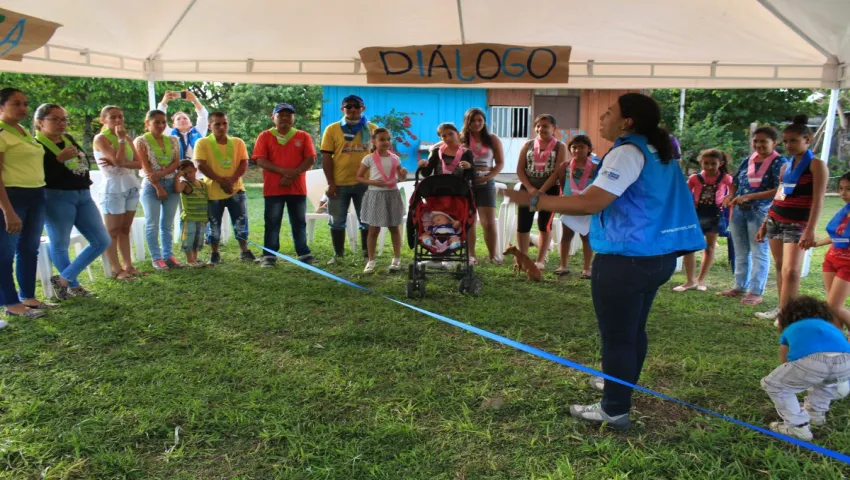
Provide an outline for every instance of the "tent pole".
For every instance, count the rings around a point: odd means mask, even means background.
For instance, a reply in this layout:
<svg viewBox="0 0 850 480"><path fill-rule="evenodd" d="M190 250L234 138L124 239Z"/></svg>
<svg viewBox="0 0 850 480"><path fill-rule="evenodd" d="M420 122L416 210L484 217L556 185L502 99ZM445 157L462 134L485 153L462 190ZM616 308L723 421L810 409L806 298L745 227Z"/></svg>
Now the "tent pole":
<svg viewBox="0 0 850 480"><path fill-rule="evenodd" d="M148 85L149 109L152 110L156 109L157 107L155 88L155 80L148 80L147 85Z"/></svg>
<svg viewBox="0 0 850 480"><path fill-rule="evenodd" d="M686 89L680 89L680 100L679 117L678 132L681 136L684 127L685 109Z"/></svg>
<svg viewBox="0 0 850 480"><path fill-rule="evenodd" d="M823 145L820 158L826 163L828 164L835 123L835 120L840 89L831 89L830 97L823 140Z"/></svg>

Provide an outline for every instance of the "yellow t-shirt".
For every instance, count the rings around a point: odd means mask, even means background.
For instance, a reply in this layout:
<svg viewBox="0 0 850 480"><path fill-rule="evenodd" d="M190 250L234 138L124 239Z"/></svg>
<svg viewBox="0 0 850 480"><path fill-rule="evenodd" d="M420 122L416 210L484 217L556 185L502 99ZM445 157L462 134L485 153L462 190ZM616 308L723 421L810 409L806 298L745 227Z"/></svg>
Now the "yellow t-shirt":
<svg viewBox="0 0 850 480"><path fill-rule="evenodd" d="M3 184L7 187L38 188L45 186L44 159L44 148L39 144L25 142L12 133L2 130L0 134L0 153L4 154L2 173Z"/></svg>
<svg viewBox="0 0 850 480"><path fill-rule="evenodd" d="M237 170L242 161L247 162L249 157L245 143L240 138L232 137L234 149L234 158L227 158L230 162L230 166L222 165L221 164L211 149L211 143L218 148L224 157L227 157L227 145L222 145L214 141L210 142L209 137L205 137L198 140L194 146L193 155L193 160L204 162L208 166L218 175L224 177L232 176ZM229 194L224 191L219 184L207 178L205 182L207 185L207 192L209 200L220 200L230 198L234 193L245 190L241 177L233 186L233 193Z"/></svg>
<svg viewBox="0 0 850 480"><path fill-rule="evenodd" d="M332 154L334 170L334 180L336 185L342 186L357 185L356 174L363 158L370 153L371 142L362 145L360 132L352 141L345 141L340 122L335 122L326 128L322 138L321 151ZM369 121L368 126L370 133L378 127Z"/></svg>

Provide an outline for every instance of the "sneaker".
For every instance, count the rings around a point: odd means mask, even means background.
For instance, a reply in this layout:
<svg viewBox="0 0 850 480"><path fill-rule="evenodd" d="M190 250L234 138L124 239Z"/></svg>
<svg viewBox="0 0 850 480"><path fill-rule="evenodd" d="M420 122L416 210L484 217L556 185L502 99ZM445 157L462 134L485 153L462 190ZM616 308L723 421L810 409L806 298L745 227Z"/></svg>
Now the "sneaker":
<svg viewBox="0 0 850 480"><path fill-rule="evenodd" d="M326 263L329 265L334 265L341 264L343 257L339 256L332 256L328 262Z"/></svg>
<svg viewBox="0 0 850 480"><path fill-rule="evenodd" d="M393 258L389 267L388 266L388 271L390 272L394 272L402 270L401 269L401 262L400 258Z"/></svg>
<svg viewBox="0 0 850 480"><path fill-rule="evenodd" d="M808 423L800 426L794 426L788 425L783 422L771 422L769 425L769 430L786 435L791 436L804 441L811 441L813 437Z"/></svg>
<svg viewBox="0 0 850 480"><path fill-rule="evenodd" d="M172 256L165 260L165 262L169 268L179 268L183 266L175 257Z"/></svg>
<svg viewBox="0 0 850 480"><path fill-rule="evenodd" d="M221 257L219 252L212 252L210 257L209 264L214 265L215 265L221 262Z"/></svg>
<svg viewBox="0 0 850 480"><path fill-rule="evenodd" d="M244 250L240 255L240 260L248 262L254 262L256 258L253 253L249 250Z"/></svg>
<svg viewBox="0 0 850 480"><path fill-rule="evenodd" d="M69 288L66 286L62 286L59 281L60 277L58 275L50 277L50 282L54 292L55 297L60 300L66 300L69 296Z"/></svg>
<svg viewBox="0 0 850 480"><path fill-rule="evenodd" d="M535 266L541 271L545 270L545 263L543 262L535 262Z"/></svg>
<svg viewBox="0 0 850 480"><path fill-rule="evenodd" d="M264 268L275 267L276 265L276 258L272 256L263 256L260 263L260 266Z"/></svg>
<svg viewBox="0 0 850 480"><path fill-rule="evenodd" d="M314 259L313 255L309 254L305 254L298 257L298 260L302 262L307 264L312 265L315 259Z"/></svg>
<svg viewBox="0 0 850 480"><path fill-rule="evenodd" d="M373 273L375 269L377 261L373 260L369 260L371 261L368 261L364 269L364 273Z"/></svg>
<svg viewBox="0 0 850 480"><path fill-rule="evenodd" d="M821 426L825 424L826 420L826 412L820 412L814 411L809 403L808 398L806 398L803 405L803 409L807 411L810 417L809 425Z"/></svg>
<svg viewBox="0 0 850 480"><path fill-rule="evenodd" d="M591 388L599 392L603 392L604 389L605 379L599 376L592 376L589 381Z"/></svg>
<svg viewBox="0 0 850 480"><path fill-rule="evenodd" d="M69 296L74 297L90 297L94 295L82 286L77 287L72 287L68 289Z"/></svg>
<svg viewBox="0 0 850 480"><path fill-rule="evenodd" d="M779 313L779 309L778 308L765 312L759 312L755 313L755 317L759 319L766 320L773 320L777 319Z"/></svg>
<svg viewBox="0 0 850 480"><path fill-rule="evenodd" d="M170 268L169 267L164 260L160 259L158 260L154 260L153 263L153 267L157 270L167 270Z"/></svg>
<svg viewBox="0 0 850 480"><path fill-rule="evenodd" d="M850 381L844 381L836 385L837 389L836 393L837 397L836 400L846 398L850 393Z"/></svg>
<svg viewBox="0 0 850 480"><path fill-rule="evenodd" d="M628 413L615 416L610 416L603 411L600 403L588 406L580 405L572 405L570 408L570 415L575 418L590 422L604 424L612 428L622 430L628 430L630 427L630 421Z"/></svg>
<svg viewBox="0 0 850 480"><path fill-rule="evenodd" d="M0 329L2 329L8 326L8 322L4 321L5 320L0 320Z"/></svg>

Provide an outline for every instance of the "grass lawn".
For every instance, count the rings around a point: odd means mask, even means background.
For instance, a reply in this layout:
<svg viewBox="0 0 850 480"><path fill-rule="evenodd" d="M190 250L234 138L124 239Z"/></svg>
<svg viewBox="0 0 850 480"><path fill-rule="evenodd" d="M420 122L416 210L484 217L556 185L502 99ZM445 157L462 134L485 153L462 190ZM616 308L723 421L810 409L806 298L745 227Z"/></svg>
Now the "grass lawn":
<svg viewBox="0 0 850 480"><path fill-rule="evenodd" d="M583 374L496 344L281 261L274 270L238 263L235 242L224 247L224 263L216 268L159 272L133 284L98 279L92 287L98 298L69 300L47 319L14 322L0 333L0 479L41 479L562 479L757 478L836 479L850 476L850 467L695 411L638 393L630 433L610 433L569 419L568 405L598 401ZM771 324L752 318L753 309L704 293L673 294L669 289L683 280L679 273L659 294L649 322L650 352L641 381L645 386L760 426L778 418L758 381L777 365L777 336ZM435 278L417 305L592 366L599 365L599 341L587 283L573 276L559 281L549 273L539 285L512 277L509 267L480 267L485 292L478 298L460 297L455 279ZM388 275L389 247L379 260L380 274L362 275L363 262L355 255L329 270L389 296L404 298L406 275ZM827 426L814 429L816 444L850 453L850 401L835 402ZM260 188L250 187L251 239L262 243L262 204ZM710 280L712 291L733 285L723 246ZM822 295L820 267L825 248L816 253L811 274L803 281L803 293ZM320 224L313 247L322 267L331 253L328 229ZM841 204L829 197L821 228ZM776 304L775 286L772 281L762 310ZM288 227L284 226L283 251L293 253ZM549 272L558 261L553 253Z"/></svg>

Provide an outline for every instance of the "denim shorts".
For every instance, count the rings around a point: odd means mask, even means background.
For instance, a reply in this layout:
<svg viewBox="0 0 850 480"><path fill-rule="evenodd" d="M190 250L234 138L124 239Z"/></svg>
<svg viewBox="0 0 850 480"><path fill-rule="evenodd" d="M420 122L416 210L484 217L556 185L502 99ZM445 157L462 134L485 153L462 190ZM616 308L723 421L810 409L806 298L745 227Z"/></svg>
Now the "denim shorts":
<svg viewBox="0 0 850 480"><path fill-rule="evenodd" d="M139 188L133 188L124 192L116 193L102 193L100 198L99 205L101 211L105 214L120 215L130 211L137 211L140 195Z"/></svg>
<svg viewBox="0 0 850 480"><path fill-rule="evenodd" d="M203 248L206 228L206 222L194 222L183 220L182 224L181 245L182 250L187 253L194 251L197 252Z"/></svg>
<svg viewBox="0 0 850 480"><path fill-rule="evenodd" d="M806 226L800 224L780 222L768 216L766 226L766 236L768 240L781 239L783 243L798 243Z"/></svg>
<svg viewBox="0 0 850 480"><path fill-rule="evenodd" d="M497 193L495 184L495 180L491 180L486 183L473 185L473 191L476 207L487 207L494 208L496 207Z"/></svg>

